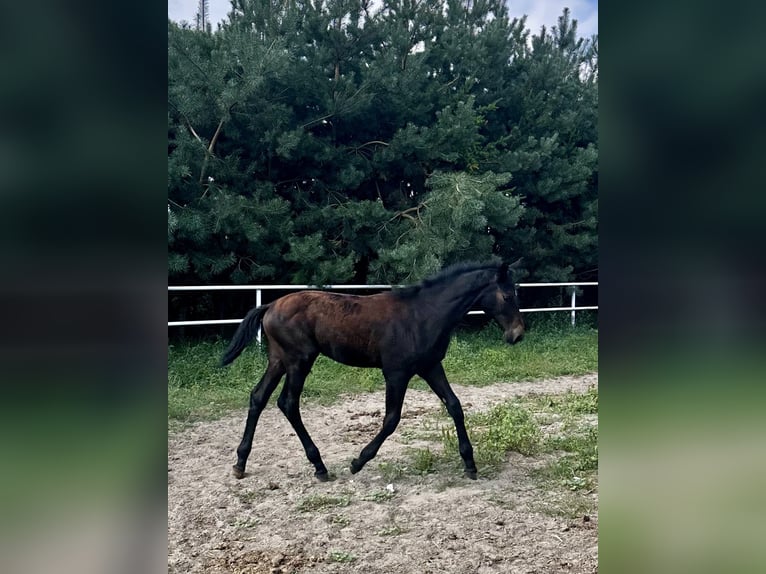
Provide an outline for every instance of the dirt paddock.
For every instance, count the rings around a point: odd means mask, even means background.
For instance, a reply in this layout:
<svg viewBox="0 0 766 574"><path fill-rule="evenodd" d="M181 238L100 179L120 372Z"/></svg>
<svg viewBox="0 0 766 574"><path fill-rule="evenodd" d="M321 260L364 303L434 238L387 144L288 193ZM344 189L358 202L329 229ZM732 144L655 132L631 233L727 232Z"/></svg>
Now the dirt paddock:
<svg viewBox="0 0 766 574"><path fill-rule="evenodd" d="M246 414L244 409L217 421L197 423L169 434L168 485L168 572L173 574L211 572L269 574L353 572L372 574L449 573L597 573L597 511L574 517L555 512L558 499L566 494L546 490L530 473L543 459L511 453L499 475L471 480L463 478L459 470L440 470L423 476L408 471L393 475L385 469L400 468L410 460L413 446L441 450L438 441L427 442L417 431L432 427L441 406L434 393L410 389L405 400L402 422L377 455L360 473L351 476L348 465L380 427L385 399L381 392L347 398L331 406L303 406L303 419L334 480L318 483L290 424L273 404L264 411L257 428L245 478L237 481L231 473ZM598 383L597 374L531 382L503 383L481 388L453 386L467 413L479 412L514 396L584 392ZM597 491L586 494L597 510Z"/></svg>

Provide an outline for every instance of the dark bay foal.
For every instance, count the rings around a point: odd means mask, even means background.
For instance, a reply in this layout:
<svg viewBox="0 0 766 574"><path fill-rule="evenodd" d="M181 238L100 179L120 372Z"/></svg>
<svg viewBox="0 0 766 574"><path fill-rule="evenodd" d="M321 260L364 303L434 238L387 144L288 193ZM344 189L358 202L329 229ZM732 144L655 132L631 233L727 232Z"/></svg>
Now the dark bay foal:
<svg viewBox="0 0 766 574"><path fill-rule="evenodd" d="M327 480L328 472L315 445L301 420L299 400L307 376L320 353L346 365L381 369L386 380L386 411L381 430L351 463L351 473L357 473L375 456L385 439L394 432L400 420L404 397L410 379L415 375L421 376L445 405L455 424L466 476L476 480L477 473L472 447L466 432L461 404L449 385L441 363L446 354L452 330L472 307L482 309L501 325L506 343L513 344L521 340L525 327L519 308L511 271L521 260L511 265L504 263L460 264L449 267L418 285L367 296L344 295L318 291L303 291L287 295L269 304L251 310L242 321L222 359L222 366L231 363L253 339L261 326L268 342L268 365L265 373L250 395L249 411L233 474L238 478L243 478L259 416L284 375L286 380L278 399L278 406L292 425L319 480Z"/></svg>

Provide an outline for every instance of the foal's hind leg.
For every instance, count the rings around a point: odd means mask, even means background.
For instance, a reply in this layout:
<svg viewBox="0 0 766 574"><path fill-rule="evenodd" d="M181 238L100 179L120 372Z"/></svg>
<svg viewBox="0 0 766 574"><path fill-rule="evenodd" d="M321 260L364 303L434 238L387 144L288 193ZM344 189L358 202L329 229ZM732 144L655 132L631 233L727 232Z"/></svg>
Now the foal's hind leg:
<svg viewBox="0 0 766 574"><path fill-rule="evenodd" d="M448 412L454 421L457 434L460 454L465 466L465 475L473 480L477 479L477 470L473 455L473 449L467 434L464 421L464 414L459 400L452 390L448 382L441 363L438 363L432 367L418 374L427 382L430 387L445 405Z"/></svg>
<svg viewBox="0 0 766 574"><path fill-rule="evenodd" d="M254 433L257 422L262 411L286 370L281 362L270 358L267 370L260 381L251 392L249 409L243 437L237 451L237 462L233 467L233 475L239 479L244 478L247 459L251 451Z"/></svg>
<svg viewBox="0 0 766 574"><path fill-rule="evenodd" d="M375 457L380 447L387 437L391 435L397 427L400 420L403 402L406 390L410 377L399 373L393 374L385 374L386 382L386 412L381 430L375 437L361 452L360 457L351 461L351 472L356 473L360 471L368 461Z"/></svg>
<svg viewBox="0 0 766 574"><path fill-rule="evenodd" d="M315 477L322 482L328 480L328 472L321 458L320 452L309 435L302 421L299 409L300 396L308 373L314 360L288 369L286 382L278 399L278 406L290 422L302 444L308 459L315 467Z"/></svg>

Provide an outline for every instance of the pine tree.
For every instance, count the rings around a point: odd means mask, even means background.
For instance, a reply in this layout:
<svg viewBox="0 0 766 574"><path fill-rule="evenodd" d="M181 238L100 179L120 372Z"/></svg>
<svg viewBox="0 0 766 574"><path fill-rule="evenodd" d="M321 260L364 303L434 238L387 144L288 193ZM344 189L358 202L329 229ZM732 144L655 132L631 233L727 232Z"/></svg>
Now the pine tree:
<svg viewBox="0 0 766 574"><path fill-rule="evenodd" d="M419 278L442 265L464 259L515 258L522 254L531 280L567 280L597 266L597 39L580 40L566 10L554 29L530 36L524 18L511 18L503 0L385 0L380 6L367 0L233 0L229 21L210 35L168 24L168 215L169 272L174 282L275 282L328 283L376 281L395 282Z"/></svg>

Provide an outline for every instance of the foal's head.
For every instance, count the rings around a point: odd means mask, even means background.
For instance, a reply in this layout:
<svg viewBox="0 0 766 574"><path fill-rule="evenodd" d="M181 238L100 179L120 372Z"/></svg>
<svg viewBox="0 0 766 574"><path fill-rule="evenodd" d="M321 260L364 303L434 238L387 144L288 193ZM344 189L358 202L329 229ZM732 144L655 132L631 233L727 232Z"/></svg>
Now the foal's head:
<svg viewBox="0 0 766 574"><path fill-rule="evenodd" d="M512 275L512 271L521 263L521 258L512 264L505 262L500 265L494 278L482 292L477 301L478 306L495 319L501 326L504 332L504 338L507 343L514 344L522 340L525 330L525 324L519 309L519 303Z"/></svg>

